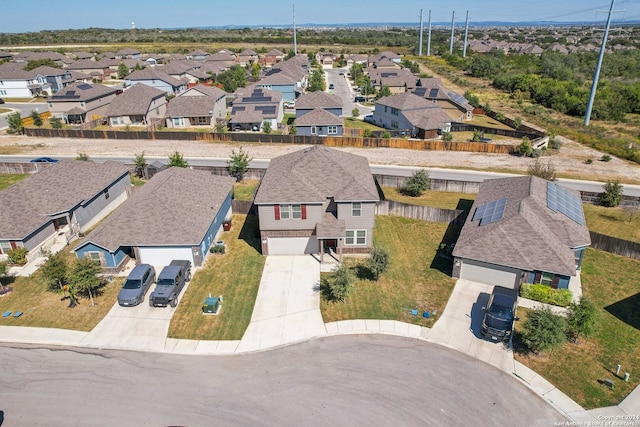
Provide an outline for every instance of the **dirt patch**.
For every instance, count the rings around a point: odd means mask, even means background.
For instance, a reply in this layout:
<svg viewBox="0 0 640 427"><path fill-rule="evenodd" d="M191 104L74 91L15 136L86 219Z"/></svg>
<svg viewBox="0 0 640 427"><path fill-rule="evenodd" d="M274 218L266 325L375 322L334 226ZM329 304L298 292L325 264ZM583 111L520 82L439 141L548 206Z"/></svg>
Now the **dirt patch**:
<svg viewBox="0 0 640 427"><path fill-rule="evenodd" d="M108 140L45 138L34 138L23 136L0 135L0 152L38 156L75 156L79 153L85 153L90 156L109 156L130 157L132 162L136 154L144 153L148 157L167 157L176 150L188 157L227 158L233 148L238 148L240 144L230 144L195 141L145 140ZM427 151L403 149L377 148L341 148L341 150L367 157L370 163L427 167L450 167L483 170L526 172L533 159L502 154L492 154L446 151ZM609 162L600 161L602 153L560 136L559 137L563 144L561 149L552 155L542 157L542 161L551 161L555 166L560 176L596 180L618 179L622 182L631 183L640 183L640 165L613 157ZM305 146L288 144L274 144L264 145L253 143L241 144L253 159L269 159L305 148ZM593 159L593 164L585 164L586 159Z"/></svg>

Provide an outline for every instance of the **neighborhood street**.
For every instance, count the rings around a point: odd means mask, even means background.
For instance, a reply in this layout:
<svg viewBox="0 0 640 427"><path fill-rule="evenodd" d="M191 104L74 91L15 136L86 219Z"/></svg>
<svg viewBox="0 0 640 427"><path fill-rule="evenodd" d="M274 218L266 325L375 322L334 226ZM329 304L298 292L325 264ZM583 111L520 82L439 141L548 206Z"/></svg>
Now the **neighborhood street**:
<svg viewBox="0 0 640 427"><path fill-rule="evenodd" d="M264 425L282 426L295 425L321 426L332 425L408 425L443 426L459 425L496 426L551 426L566 419L513 376L456 351L429 343L384 335L327 337L266 352L230 357L183 356L153 353L57 348L33 348L3 344L0 348L0 358L13 369L4 370L0 382L0 424L4 426L27 425L139 426Z"/></svg>

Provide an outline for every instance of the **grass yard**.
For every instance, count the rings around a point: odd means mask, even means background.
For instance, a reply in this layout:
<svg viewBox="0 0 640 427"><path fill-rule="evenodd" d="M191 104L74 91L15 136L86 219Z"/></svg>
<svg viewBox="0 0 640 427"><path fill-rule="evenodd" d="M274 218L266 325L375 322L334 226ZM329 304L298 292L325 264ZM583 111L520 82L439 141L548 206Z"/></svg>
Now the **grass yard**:
<svg viewBox="0 0 640 427"><path fill-rule="evenodd" d="M390 266L377 282L365 279L358 279L355 288L344 303L321 300L321 309L324 321L329 322L348 319L391 319L431 327L435 321L433 317L426 319L420 316L412 316L408 310L416 309L420 312L425 311L442 313L449 298L455 282L450 276L451 262L435 254L447 231L447 224L441 224L390 216L377 216L374 234L374 242L390 252ZM355 264L363 260L358 258L346 258L347 262Z"/></svg>
<svg viewBox="0 0 640 427"><path fill-rule="evenodd" d="M345 117L344 120L344 128L369 129L372 131L376 131L383 130L383 128L377 126L363 121L359 119L351 117Z"/></svg>
<svg viewBox="0 0 640 427"><path fill-rule="evenodd" d="M443 209L458 209L469 210L471 207L476 197L476 194L448 192L436 191L426 191L419 197L413 197L405 195L398 188L390 187L383 187L383 191L386 199L415 205L435 207Z"/></svg>
<svg viewBox="0 0 640 427"><path fill-rule="evenodd" d="M195 274L171 321L168 336L172 338L203 340L240 340L249 325L257 294L265 260L258 249L260 245L257 216L233 215L233 225L231 230L222 234L221 239L225 241L227 249L225 254L209 255L205 266ZM209 293L215 297L222 295L223 301L220 315L202 315L202 306Z"/></svg>
<svg viewBox="0 0 640 427"><path fill-rule="evenodd" d="M579 404L588 409L619 404L640 382L640 305L640 261L627 258L588 248L585 256L581 274L583 294L591 298L599 309L599 326L596 335L589 339L582 339L578 345L567 343L562 348L537 356L515 352L516 359L533 369L544 377ZM630 381L626 383L614 375L617 363L622 366L621 373L630 372ZM606 378L614 379L616 389L610 390L597 382ZM516 326L521 326L522 322L516 322Z"/></svg>
<svg viewBox="0 0 640 427"><path fill-rule="evenodd" d="M253 195L258 186L260 182L259 180L246 180L246 179L241 182L236 182L234 185L234 198L237 200L249 201Z"/></svg>
<svg viewBox="0 0 640 427"><path fill-rule="evenodd" d="M5 189L10 186L20 181L29 176L29 174L0 174L0 191Z"/></svg>
<svg viewBox="0 0 640 427"><path fill-rule="evenodd" d="M29 277L5 278L1 279L3 284L13 287L13 292L6 296L0 298L0 312L10 311L14 312L23 311L23 315L18 318L11 317L2 319L0 324L10 326L25 326L69 329L83 331L90 331L99 323L116 302L117 296L124 278L119 278L109 283L102 288L99 296L94 296L95 306L92 307L88 297L80 297L79 304L74 308L68 308L68 300L60 301L61 296L56 293L46 291L46 285L40 274L37 272ZM76 256L65 250L63 255L70 265Z"/></svg>
<svg viewBox="0 0 640 427"><path fill-rule="evenodd" d="M629 211L621 207L610 208L588 204L583 204L586 222L589 229L599 233L631 241L640 242L640 209L635 209L632 216Z"/></svg>

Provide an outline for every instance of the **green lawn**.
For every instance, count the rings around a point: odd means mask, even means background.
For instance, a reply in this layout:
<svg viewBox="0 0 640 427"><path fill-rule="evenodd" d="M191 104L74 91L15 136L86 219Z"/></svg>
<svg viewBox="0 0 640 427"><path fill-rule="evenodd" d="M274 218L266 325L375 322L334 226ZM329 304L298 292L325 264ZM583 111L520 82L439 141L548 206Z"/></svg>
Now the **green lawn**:
<svg viewBox="0 0 640 427"><path fill-rule="evenodd" d="M29 174L0 174L0 191L20 181L29 176Z"/></svg>
<svg viewBox="0 0 640 427"><path fill-rule="evenodd" d="M586 222L589 229L599 233L631 241L640 242L640 208L630 211L620 207L610 208L587 204L583 204Z"/></svg>
<svg viewBox="0 0 640 427"><path fill-rule="evenodd" d="M470 209L477 194L448 192L436 191L425 191L420 197L413 197L405 195L398 189L393 187L383 187L383 191L386 199L415 205L435 207L443 209L461 209L466 210Z"/></svg>
<svg viewBox="0 0 640 427"><path fill-rule="evenodd" d="M421 313L425 311L442 313L454 285L454 280L450 277L451 261L437 255L436 252L447 231L447 224L441 224L390 216L377 216L374 234L374 243L390 251L391 259L389 269L381 275L378 281L359 279L354 290L347 299L346 303L321 301L321 311L325 322L349 319L391 319L431 327L435 321L433 317L426 319L420 316L412 316L408 310L415 309ZM359 258L346 258L345 262L354 265L363 260Z"/></svg>
<svg viewBox="0 0 640 427"><path fill-rule="evenodd" d="M383 130L384 129L372 124L365 122L360 119L355 118L351 117L346 117L344 120L344 128L369 129L375 131Z"/></svg>
<svg viewBox="0 0 640 427"><path fill-rule="evenodd" d="M258 180L244 180L241 182L236 182L234 185L234 198L237 200L242 200L246 201L250 200L254 192L258 186L260 181Z"/></svg>
<svg viewBox="0 0 640 427"><path fill-rule="evenodd" d="M222 234L221 239L226 243L227 249L225 254L209 256L203 269L197 272L190 283L187 291L181 299L171 321L168 336L172 338L203 340L240 340L250 322L265 260L258 249L260 242L256 216L234 215L231 230ZM210 294L214 296L224 296L220 315L203 315L201 309L205 299Z"/></svg>
<svg viewBox="0 0 640 427"><path fill-rule="evenodd" d="M640 280L640 261L627 258L588 248L585 256L581 275L583 290L583 294L591 298L599 308L599 329L593 338L581 340L580 344L566 344L560 349L536 356L515 352L516 359L533 369L544 377L579 404L587 409L616 405L640 384L640 373L637 368L640 364ZM614 376L617 363L622 366L621 373L630 372L630 381L626 383ZM609 378L615 380L615 390L609 390L597 381Z"/></svg>

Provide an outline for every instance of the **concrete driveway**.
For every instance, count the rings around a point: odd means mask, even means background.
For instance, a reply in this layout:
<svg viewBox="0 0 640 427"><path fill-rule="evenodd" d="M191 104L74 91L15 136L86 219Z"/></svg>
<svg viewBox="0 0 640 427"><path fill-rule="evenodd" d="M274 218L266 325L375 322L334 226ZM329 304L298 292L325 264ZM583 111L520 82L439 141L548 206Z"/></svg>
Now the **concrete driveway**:
<svg viewBox="0 0 640 427"><path fill-rule="evenodd" d="M486 305L494 286L459 279L456 284L446 307L440 318L434 325L427 335L427 339L451 347L494 366L509 373L514 372L514 360L512 351L505 344L492 342L484 339L481 334L481 325L483 316L482 307Z"/></svg>
<svg viewBox="0 0 640 427"><path fill-rule="evenodd" d="M320 271L320 264L316 259L309 255L299 256L269 256L266 260L250 324L240 342L237 351L242 352L256 351L300 341L319 336L325 336L327 332L319 309L320 297L319 289Z"/></svg>

